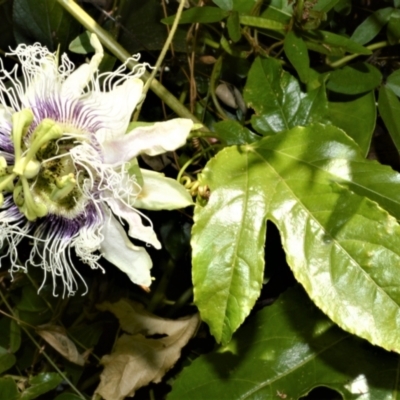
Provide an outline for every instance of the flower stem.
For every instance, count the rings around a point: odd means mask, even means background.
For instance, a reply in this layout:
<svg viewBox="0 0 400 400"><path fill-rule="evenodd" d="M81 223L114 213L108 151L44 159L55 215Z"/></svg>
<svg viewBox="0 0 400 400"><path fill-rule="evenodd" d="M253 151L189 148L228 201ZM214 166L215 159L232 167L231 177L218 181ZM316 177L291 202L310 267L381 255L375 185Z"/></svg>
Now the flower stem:
<svg viewBox="0 0 400 400"><path fill-rule="evenodd" d="M113 37L96 22L73 0L57 0L57 2L89 31L96 34L103 45L116 57L123 62L126 62L131 56ZM191 120L196 123L201 123L185 106L180 103L178 99L169 92L160 82L153 78L150 85L151 90L180 117L192 119ZM127 64L128 68L132 68L138 63L131 60ZM142 77L145 82L150 78L150 74L146 72Z"/></svg>

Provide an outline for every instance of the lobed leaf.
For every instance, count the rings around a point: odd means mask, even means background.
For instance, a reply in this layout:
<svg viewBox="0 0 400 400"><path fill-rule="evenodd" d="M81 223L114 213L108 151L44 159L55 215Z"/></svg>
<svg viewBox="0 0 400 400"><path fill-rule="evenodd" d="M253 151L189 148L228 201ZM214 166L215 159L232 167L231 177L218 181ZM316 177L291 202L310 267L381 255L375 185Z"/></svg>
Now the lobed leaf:
<svg viewBox="0 0 400 400"><path fill-rule="evenodd" d="M390 197L390 191L399 187L399 175L388 168L362 159L357 145L337 128L330 126L315 125L306 128L298 127L287 132L262 139L254 144L223 149L209 164L202 174L201 183L208 186L211 192L209 203L205 207L196 206L192 241L193 253L193 275L195 299L202 317L208 324L217 341L228 342L232 334L243 321L256 300L261 285L263 264L262 258L266 218L272 220L280 231L288 262L296 277L316 304L341 327L389 350L400 351L400 338L397 334L400 323L400 227L395 219L366 196L376 191L378 178L384 174L391 183L382 193ZM385 204L389 203L385 195L371 195ZM391 206L399 210L397 198L394 194ZM348 188L357 188L357 194Z"/></svg>

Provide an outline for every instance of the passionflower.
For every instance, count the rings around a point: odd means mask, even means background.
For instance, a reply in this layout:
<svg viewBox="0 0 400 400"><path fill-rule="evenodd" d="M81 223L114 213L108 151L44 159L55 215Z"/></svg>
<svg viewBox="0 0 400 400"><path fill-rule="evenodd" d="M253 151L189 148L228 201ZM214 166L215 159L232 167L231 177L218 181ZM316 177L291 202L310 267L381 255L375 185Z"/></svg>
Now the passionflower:
<svg viewBox="0 0 400 400"><path fill-rule="evenodd" d="M77 291L79 280L85 281L71 260L73 252L90 267L103 269L98 261L102 256L126 273L133 283L146 287L151 285L151 260L145 248L133 244L127 235L159 250L161 246L149 220L136 208L153 209L170 209L184 207L191 204L191 198L184 188L175 181L153 171L139 169L135 160L139 154L155 155L174 150L184 144L193 124L188 119L177 119L128 129L131 115L142 96L142 82L139 78L145 70L145 65L139 63L134 70L128 72L125 64L114 72L99 74L98 68L103 56L103 49L97 37L93 34L90 41L96 52L89 62L76 69L65 53L59 62L57 56L38 44L32 46L20 45L8 54L19 58L22 74L20 78L18 67L7 73L0 58L0 245L4 249L0 260L3 264L8 261L11 274L21 270L26 272L29 265L41 267L44 271L43 287L49 275L53 282L53 294L57 294L56 286L62 281L64 295L72 295ZM28 238L32 246L26 261L22 263L18 256L18 246L23 238Z"/></svg>

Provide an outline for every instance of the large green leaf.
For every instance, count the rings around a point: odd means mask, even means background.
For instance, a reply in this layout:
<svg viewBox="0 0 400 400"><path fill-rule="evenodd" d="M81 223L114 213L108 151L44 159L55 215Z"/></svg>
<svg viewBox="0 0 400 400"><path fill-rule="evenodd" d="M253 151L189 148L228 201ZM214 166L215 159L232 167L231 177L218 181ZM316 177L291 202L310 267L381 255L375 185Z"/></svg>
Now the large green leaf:
<svg viewBox="0 0 400 400"><path fill-rule="evenodd" d="M397 332L400 326L400 227L395 219L365 195L377 200L398 214L399 175L388 168L363 159L356 144L339 129L332 126L315 125L306 128L298 127L284 133L265 138L251 145L227 148L210 161L201 177L201 183L209 187L211 193L208 205L196 207L192 241L193 251L193 277L195 289L195 301L204 320L210 325L211 331L218 341L227 342L248 313L254 303L261 283L263 246L265 231L265 218L272 220L280 231L288 262L297 280L301 282L314 302L341 327L389 350L400 351L400 338ZM379 184L383 189L378 195ZM347 188L355 188L356 194ZM377 182L383 176L383 183Z"/></svg>
<svg viewBox="0 0 400 400"><path fill-rule="evenodd" d="M367 156L376 122L376 108L374 91L370 91L365 94L356 96L341 96L334 101L329 102L329 113L332 124L344 130L349 136L353 138L360 147L364 156Z"/></svg>
<svg viewBox="0 0 400 400"><path fill-rule="evenodd" d="M168 400L190 399L194 400L207 399L261 399L265 400L288 399L297 399L316 387L323 386L336 390L347 400L353 399L394 400L400 395L400 384L397 378L399 374L399 356L376 348L341 330L312 305L302 290L295 288L286 293L271 306L265 308L249 319L245 326L238 331L231 343L195 360L189 367L185 368L173 385Z"/></svg>
<svg viewBox="0 0 400 400"><path fill-rule="evenodd" d="M255 130L264 135L281 132L299 125L308 125L314 122L325 122L327 113L327 103L324 85L308 93L303 93L300 88L299 83L295 78L288 73L283 71L278 61L273 59L267 59L257 58L254 62L250 70L244 92L244 97L249 106L254 109L255 113L252 117L252 124Z"/></svg>
<svg viewBox="0 0 400 400"><path fill-rule="evenodd" d="M78 35L80 27L78 22L68 14L60 4L55 0L38 0L34 1L28 0L14 0L13 7L14 34L18 43L32 43L38 41L45 45L52 51L56 51L59 44L61 45L61 52L74 37Z"/></svg>

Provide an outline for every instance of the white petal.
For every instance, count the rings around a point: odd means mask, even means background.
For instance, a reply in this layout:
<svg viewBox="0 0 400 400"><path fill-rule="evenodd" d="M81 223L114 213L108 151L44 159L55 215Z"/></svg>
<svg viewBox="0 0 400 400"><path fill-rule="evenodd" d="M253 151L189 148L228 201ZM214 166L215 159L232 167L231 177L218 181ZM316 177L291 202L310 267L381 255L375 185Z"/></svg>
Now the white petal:
<svg viewBox="0 0 400 400"><path fill-rule="evenodd" d="M113 197L105 199L114 213L116 215L126 220L129 225L128 235L133 238L138 239L153 246L157 249L161 249L161 244L158 240L156 234L151 226L143 226L142 219L138 212L131 207L125 204L121 201Z"/></svg>
<svg viewBox="0 0 400 400"><path fill-rule="evenodd" d="M77 69L66 79L62 85L61 92L61 96L67 96L71 98L75 98L79 97L82 93L84 89L89 83L94 75L97 71L100 63L103 58L104 54L103 49L96 35L92 33L90 40L91 45L95 48L95 53L92 57L89 64L83 64Z"/></svg>
<svg viewBox="0 0 400 400"><path fill-rule="evenodd" d="M13 114L13 110L10 108L4 105L0 105L0 126L4 126L11 125L12 121L11 116Z"/></svg>
<svg viewBox="0 0 400 400"><path fill-rule="evenodd" d="M111 164L118 164L129 161L140 153L144 153L151 156L154 156L165 152L174 150L184 145L194 123L188 119L178 118L167 121L156 123L151 126L134 128L134 130L123 136L103 143L105 162Z"/></svg>
<svg viewBox="0 0 400 400"><path fill-rule="evenodd" d="M96 136L100 143L125 135L128 126L130 121L131 115L142 96L143 82L138 78L129 78L120 85L115 87L109 92L92 92L91 97L87 100L88 104L94 104L100 115L101 123L101 128L96 132Z"/></svg>
<svg viewBox="0 0 400 400"><path fill-rule="evenodd" d="M193 204L192 198L186 189L174 179L168 178L162 174L157 172L144 169L141 169L144 183L142 190L133 205L135 207L150 210L159 210L163 209L168 210L184 208Z"/></svg>
<svg viewBox="0 0 400 400"><path fill-rule="evenodd" d="M152 264L150 257L144 248L135 246L131 243L121 225L109 211L105 211L107 215L105 219L105 223L102 230L104 236L104 240L101 244L101 252L103 257L122 271L125 272L133 283L144 286L149 287L151 283L150 271Z"/></svg>

